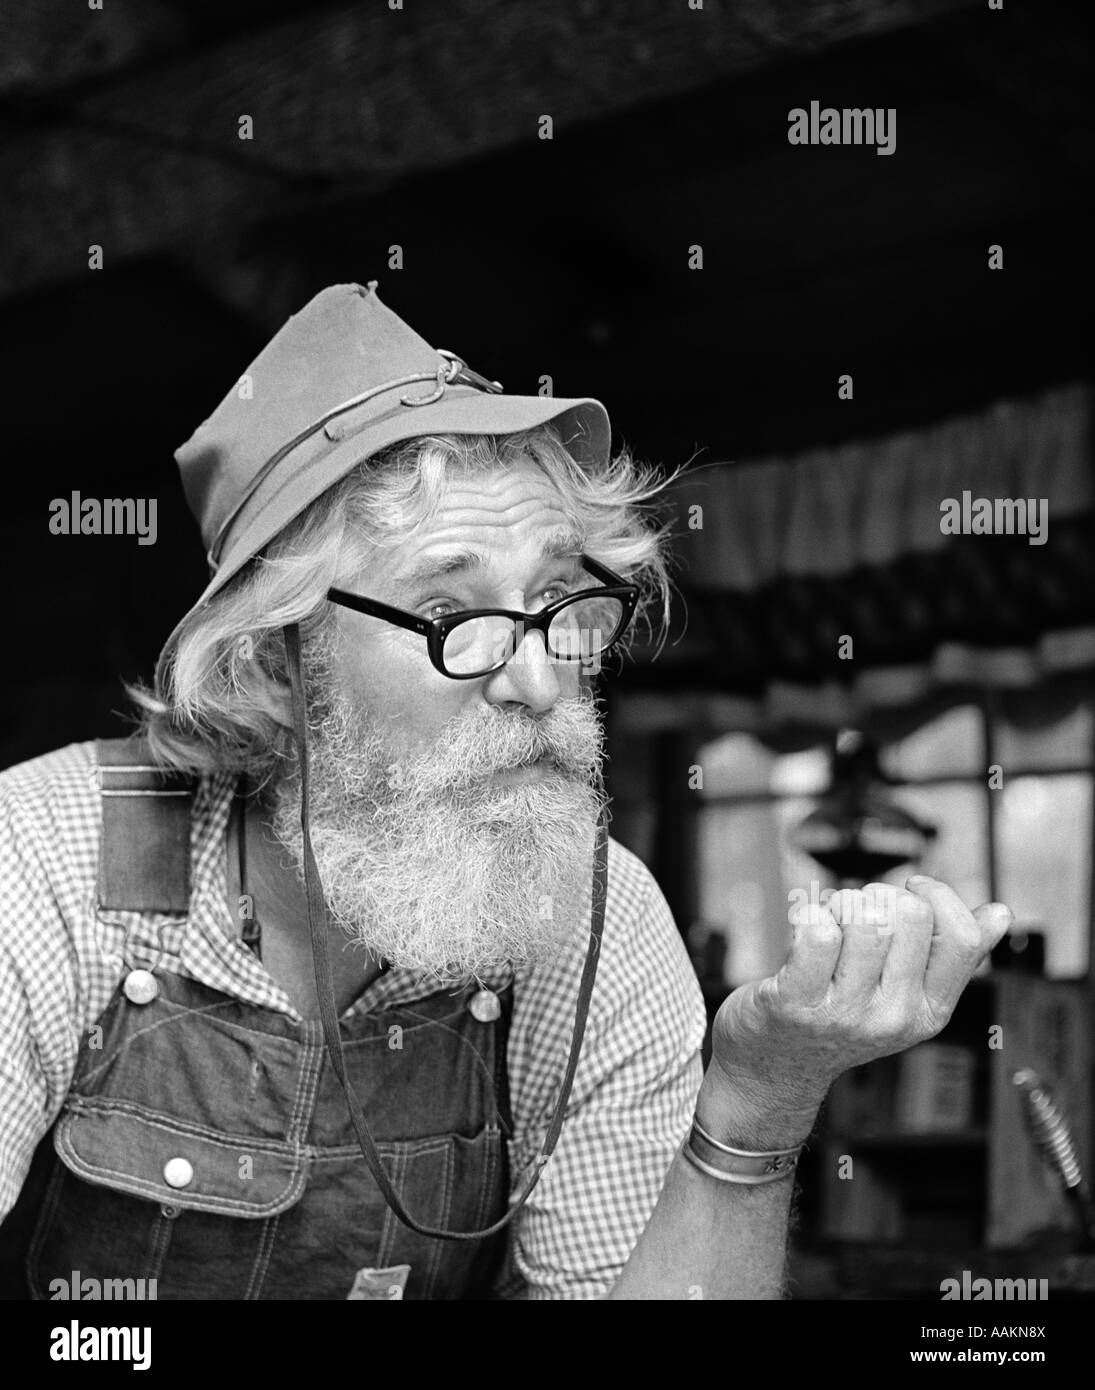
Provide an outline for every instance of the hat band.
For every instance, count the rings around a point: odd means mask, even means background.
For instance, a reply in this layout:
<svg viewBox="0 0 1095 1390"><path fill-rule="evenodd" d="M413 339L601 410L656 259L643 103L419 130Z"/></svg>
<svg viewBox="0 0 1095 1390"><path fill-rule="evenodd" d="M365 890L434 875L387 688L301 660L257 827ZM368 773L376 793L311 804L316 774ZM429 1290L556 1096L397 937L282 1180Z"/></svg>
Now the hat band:
<svg viewBox="0 0 1095 1390"><path fill-rule="evenodd" d="M462 359L448 350L438 349L441 360L435 372L420 372L389 381L359 394L327 411L275 452L256 473L220 526L209 547L206 558L211 570L216 570L230 528L253 495L278 464L303 443L321 430L325 430L332 441L339 442L352 431L344 427L328 428L336 419L378 396L403 386L419 382L435 382L434 392L417 397L401 396L400 404L410 407L432 404L441 398L449 385L465 385L491 393L503 393L502 383L488 380L468 367Z"/></svg>

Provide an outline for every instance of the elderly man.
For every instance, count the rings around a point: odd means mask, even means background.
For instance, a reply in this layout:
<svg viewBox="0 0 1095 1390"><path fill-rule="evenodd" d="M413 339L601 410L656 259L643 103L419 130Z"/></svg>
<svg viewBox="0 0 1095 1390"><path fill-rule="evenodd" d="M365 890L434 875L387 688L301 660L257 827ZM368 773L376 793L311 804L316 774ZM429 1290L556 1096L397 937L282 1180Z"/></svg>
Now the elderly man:
<svg viewBox="0 0 1095 1390"><path fill-rule="evenodd" d="M665 605L664 538L647 516L660 480L625 454L610 458L608 418L597 401L509 397L453 354L431 348L379 301L374 284L327 289L284 327L178 455L186 494L202 528L214 577L167 642L136 739L69 746L0 777L3 931L0 965L0 1237L9 1297L78 1297L69 1280L165 1298L778 1298L795 1162L830 1083L841 1071L934 1035L1010 915L997 904L971 913L945 884L920 878L909 891L875 884L802 915L780 974L731 994L714 1023L712 1063L702 1075L703 1005L677 930L648 870L608 835L592 674L640 616Z"/></svg>

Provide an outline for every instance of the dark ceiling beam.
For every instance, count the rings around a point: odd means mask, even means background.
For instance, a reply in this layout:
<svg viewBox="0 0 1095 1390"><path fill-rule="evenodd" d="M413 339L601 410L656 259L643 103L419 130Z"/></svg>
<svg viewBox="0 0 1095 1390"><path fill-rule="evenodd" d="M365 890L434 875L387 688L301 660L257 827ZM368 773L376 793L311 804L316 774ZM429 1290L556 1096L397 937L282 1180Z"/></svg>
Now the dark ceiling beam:
<svg viewBox="0 0 1095 1390"><path fill-rule="evenodd" d="M41 123L14 135L0 153L0 184L22 216L7 228L7 248L0 270L0 296L20 294L85 272L89 245L102 245L106 267L159 250L198 256L247 227L294 208L322 207L325 201L381 191L404 177L456 165L524 142L536 149L538 118L550 114L558 143L592 122L772 63L982 6L978 0L705 0L703 11L659 0L560 0L541 7L504 0L447 0L427 7L342 6L264 28L193 55L171 58L52 101ZM253 140L237 138L243 115L253 119Z"/></svg>
<svg viewBox="0 0 1095 1390"><path fill-rule="evenodd" d="M87 3L76 4L71 0L20 0L0 10L0 98L22 98L31 113L44 95L59 92L72 85L101 79L145 61L156 60L185 48L189 29L177 7L164 0L102 0L102 9L91 9Z"/></svg>

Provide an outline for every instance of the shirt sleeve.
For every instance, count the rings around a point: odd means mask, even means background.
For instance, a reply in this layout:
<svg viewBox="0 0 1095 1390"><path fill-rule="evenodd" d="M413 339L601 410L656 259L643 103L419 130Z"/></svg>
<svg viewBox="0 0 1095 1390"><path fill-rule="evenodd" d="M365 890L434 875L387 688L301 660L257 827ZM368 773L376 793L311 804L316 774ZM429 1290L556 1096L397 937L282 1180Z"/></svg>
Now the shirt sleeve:
<svg viewBox="0 0 1095 1390"><path fill-rule="evenodd" d="M11 1210L22 1188L36 1147L56 1118L68 1089L76 1065L78 1021L76 975L71 937L47 867L48 837L38 817L28 812L9 773L0 779L0 1039L0 1220Z"/></svg>
<svg viewBox="0 0 1095 1390"><path fill-rule="evenodd" d="M701 1050L707 1018L699 985L668 905L648 869L614 841L615 865L610 867L610 904L585 1041L559 1143L528 1203L517 1218L511 1251L512 1263L525 1281L523 1296L532 1299L597 1299L608 1294L648 1222L670 1166L690 1124L702 1076ZM515 1185L542 1143L563 1075L584 951L575 953L564 971L535 987L515 1014L509 1056L515 1127L511 1151Z"/></svg>

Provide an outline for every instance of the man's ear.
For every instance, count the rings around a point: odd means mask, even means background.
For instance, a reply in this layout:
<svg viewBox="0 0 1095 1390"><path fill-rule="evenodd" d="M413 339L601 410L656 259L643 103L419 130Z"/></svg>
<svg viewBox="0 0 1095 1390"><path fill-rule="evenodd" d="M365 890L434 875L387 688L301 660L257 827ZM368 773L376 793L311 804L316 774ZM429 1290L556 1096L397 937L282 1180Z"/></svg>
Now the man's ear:
<svg viewBox="0 0 1095 1390"><path fill-rule="evenodd" d="M260 709L284 727L291 729L293 724L292 714L291 693L289 687L279 682L260 668L253 673L252 697Z"/></svg>

